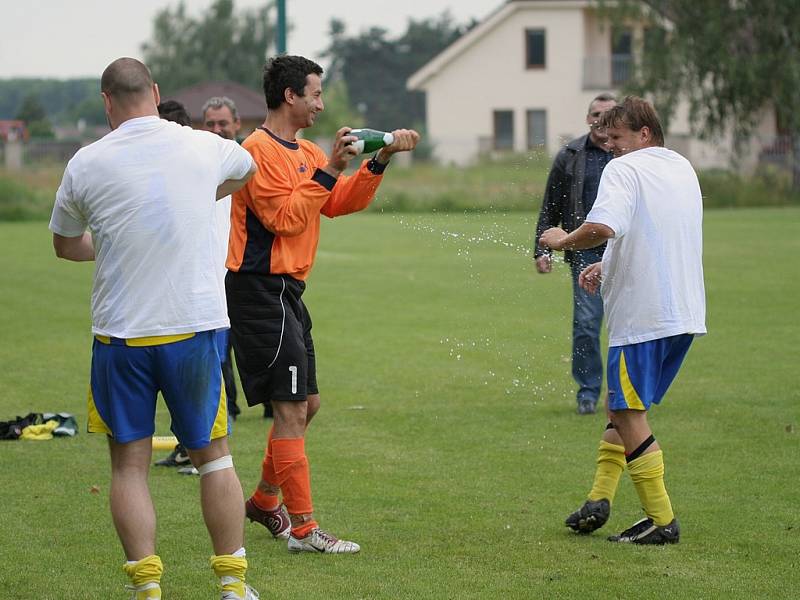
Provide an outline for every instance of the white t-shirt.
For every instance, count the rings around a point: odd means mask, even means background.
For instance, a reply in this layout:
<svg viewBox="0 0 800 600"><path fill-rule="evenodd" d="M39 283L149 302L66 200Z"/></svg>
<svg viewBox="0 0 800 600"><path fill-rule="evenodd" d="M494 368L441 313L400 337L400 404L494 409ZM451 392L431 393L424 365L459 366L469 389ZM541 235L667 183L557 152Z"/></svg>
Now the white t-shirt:
<svg viewBox="0 0 800 600"><path fill-rule="evenodd" d="M216 189L224 180L244 178L253 163L250 155L236 143L209 132L196 131L153 116L130 119L98 141L78 151L67 166L56 198L49 229L64 237L79 237L88 226L93 238L96 261L91 305L94 334L123 338L169 335L229 327L227 314L219 292L219 245L216 221Z"/></svg>
<svg viewBox="0 0 800 600"><path fill-rule="evenodd" d="M227 272L226 262L228 251L230 230L231 226L231 196L229 195L217 201L216 216L217 224L218 246L218 256L217 261L218 275L218 284L223 303L227 311L225 284L224 280Z"/></svg>
<svg viewBox="0 0 800 600"><path fill-rule="evenodd" d="M609 241L602 260L602 292L610 346L633 344L681 334L705 334L705 298L702 261L702 197L697 177L690 163L681 155L662 147L649 147L612 159L604 169L595 202L585 221L606 225L615 231L615 237Z"/></svg>

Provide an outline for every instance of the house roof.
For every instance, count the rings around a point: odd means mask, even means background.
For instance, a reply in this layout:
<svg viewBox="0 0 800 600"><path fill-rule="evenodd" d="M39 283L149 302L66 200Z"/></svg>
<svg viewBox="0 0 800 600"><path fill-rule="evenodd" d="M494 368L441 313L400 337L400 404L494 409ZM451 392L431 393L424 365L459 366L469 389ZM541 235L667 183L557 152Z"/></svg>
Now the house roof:
<svg viewBox="0 0 800 600"><path fill-rule="evenodd" d="M20 129L25 127L25 122L21 120L0 120L0 131L4 132L13 128L20 128Z"/></svg>
<svg viewBox="0 0 800 600"><path fill-rule="evenodd" d="M424 91L428 81L469 48L477 43L515 12L534 6L538 9L553 8L581 8L596 5L597 1L589 0L507 0L482 22L455 41L409 77L406 86L409 90L415 90Z"/></svg>
<svg viewBox="0 0 800 600"><path fill-rule="evenodd" d="M29 135L25 125L25 122L20 120L0 120L0 140L18 139L18 137L25 139L27 139Z"/></svg>
<svg viewBox="0 0 800 600"><path fill-rule="evenodd" d="M202 107L210 97L226 96L235 102L240 120L263 120L267 110L264 95L238 83L229 81L217 81L215 82L204 82L183 89L173 94L164 97L163 100L175 100L183 104L193 121L198 122L202 120Z"/></svg>

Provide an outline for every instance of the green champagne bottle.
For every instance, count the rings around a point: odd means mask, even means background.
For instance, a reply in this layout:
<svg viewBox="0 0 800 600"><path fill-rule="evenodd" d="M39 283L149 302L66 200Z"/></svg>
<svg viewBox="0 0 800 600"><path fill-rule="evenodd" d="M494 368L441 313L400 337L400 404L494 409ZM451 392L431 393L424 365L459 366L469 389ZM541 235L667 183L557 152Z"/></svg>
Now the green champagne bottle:
<svg viewBox="0 0 800 600"><path fill-rule="evenodd" d="M350 131L348 135L354 136L359 139L353 144L359 153L370 153L376 151L385 146L393 143L394 138L391 133L364 128L365 129L354 129Z"/></svg>

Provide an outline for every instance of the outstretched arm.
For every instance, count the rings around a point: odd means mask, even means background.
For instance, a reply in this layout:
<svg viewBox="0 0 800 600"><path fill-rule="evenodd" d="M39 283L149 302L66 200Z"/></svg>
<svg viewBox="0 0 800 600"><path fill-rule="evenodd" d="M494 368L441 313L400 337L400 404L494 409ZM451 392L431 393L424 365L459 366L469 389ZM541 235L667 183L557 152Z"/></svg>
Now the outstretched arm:
<svg viewBox="0 0 800 600"><path fill-rule="evenodd" d="M350 176L343 175L339 177L338 181L332 191L330 199L323 207L321 213L331 218L356 212L365 209L373 199L381 179L382 174L392 155L398 152L412 151L421 137L415 130L398 129L391 132L395 138L391 144L380 149L373 159L364 161L358 171Z"/></svg>
<svg viewBox="0 0 800 600"><path fill-rule="evenodd" d="M418 143L420 138L419 133L414 130L406 129L398 129L391 132L394 138L393 143L380 149L376 156L376 161L384 165L388 163L392 155L398 152L410 151L414 149Z"/></svg>
<svg viewBox="0 0 800 600"><path fill-rule="evenodd" d="M540 245L556 250L576 250L592 248L599 246L615 236L615 231L606 225L599 223L584 222L579 228L569 234L559 227L554 227L543 232L539 240Z"/></svg>

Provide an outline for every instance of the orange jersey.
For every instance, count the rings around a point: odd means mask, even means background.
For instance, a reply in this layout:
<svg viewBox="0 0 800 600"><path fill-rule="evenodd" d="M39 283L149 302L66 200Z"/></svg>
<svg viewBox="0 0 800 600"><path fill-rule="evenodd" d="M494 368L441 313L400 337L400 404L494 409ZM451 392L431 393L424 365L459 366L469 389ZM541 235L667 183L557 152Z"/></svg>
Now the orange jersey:
<svg viewBox="0 0 800 600"><path fill-rule="evenodd" d="M328 162L327 156L317 145L307 140L286 141L259 127L241 144L253 157L258 170L243 188L232 195L231 228L226 266L230 271L266 274L287 274L298 280L306 280L312 267L319 239L321 213L330 218L360 211L370 203L381 180L384 166L374 160L364 160L356 174L335 178L321 170Z"/></svg>

